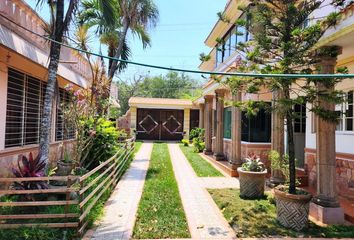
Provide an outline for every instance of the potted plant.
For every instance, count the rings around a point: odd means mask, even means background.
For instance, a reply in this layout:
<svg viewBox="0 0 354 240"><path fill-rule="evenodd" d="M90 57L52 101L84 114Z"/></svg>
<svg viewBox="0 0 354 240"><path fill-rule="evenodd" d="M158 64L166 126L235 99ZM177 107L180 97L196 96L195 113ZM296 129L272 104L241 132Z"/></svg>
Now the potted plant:
<svg viewBox="0 0 354 240"><path fill-rule="evenodd" d="M286 227L299 231L308 227L309 204L312 198L312 195L301 189L297 188L296 193L294 194L289 193L289 155L284 155L282 159L279 153L275 151L270 151L269 158L272 163L272 171L277 170L281 172L285 178L287 184L277 186L274 190L274 194L276 202L277 214L277 219L279 223ZM293 214L296 213L296 216Z"/></svg>
<svg viewBox="0 0 354 240"><path fill-rule="evenodd" d="M240 189L240 196L243 198L260 198L264 196L265 177L267 173L267 170L264 165L260 160L260 158L256 155L254 155L249 157L245 158L245 163L241 164L243 165L237 169L239 175Z"/></svg>

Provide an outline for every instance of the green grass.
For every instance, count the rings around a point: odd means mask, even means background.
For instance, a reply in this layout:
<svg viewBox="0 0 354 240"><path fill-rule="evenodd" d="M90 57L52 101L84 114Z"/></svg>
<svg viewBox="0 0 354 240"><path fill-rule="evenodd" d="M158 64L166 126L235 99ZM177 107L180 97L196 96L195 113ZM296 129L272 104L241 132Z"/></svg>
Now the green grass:
<svg viewBox="0 0 354 240"><path fill-rule="evenodd" d="M268 192L268 200L267 198L259 200L244 200L239 197L239 190L231 189L222 189L218 190L208 190L216 203L223 213L226 219L235 231L237 237L241 238L260 237L264 238L279 237L316 237L337 238L354 237L354 226L338 226L320 227L311 222L308 229L299 233L282 227L276 220L276 207L274 204L274 200Z"/></svg>
<svg viewBox="0 0 354 240"><path fill-rule="evenodd" d="M223 177L223 175L216 169L206 160L201 157L198 153L194 152L192 147L182 146L184 145L180 144L180 147L182 151L190 163L192 167L196 173L198 177Z"/></svg>
<svg viewBox="0 0 354 240"><path fill-rule="evenodd" d="M150 164L147 174L143 192L141 200L139 204L138 212L133 234L133 238L138 239L169 238L189 238L190 236L186 219L179 194L177 183L174 176L172 165L166 143L154 143Z"/></svg>
<svg viewBox="0 0 354 240"><path fill-rule="evenodd" d="M76 229L56 229L23 227L25 228L11 229L0 229L0 239L19 240L56 240L63 239L67 240L76 239ZM0 214L17 214L21 213L26 214L30 214L35 213L40 214L49 214L64 213L64 206L49 206L47 207L0 207ZM87 217L89 222L87 229L91 227L95 221L100 219L103 215L103 211L105 203L111 195L113 188L109 187L104 193L91 210ZM103 177L89 189L85 195L86 196L106 178ZM1 201L17 201L17 196L6 197L2 197ZM79 213L79 208L75 205L71 205L69 211L72 213ZM66 222L69 220L63 219L46 219L45 222ZM88 178L86 184L87 184L96 178L100 173L99 171ZM134 154L140 149L142 142L137 142L135 146ZM129 167L131 161L128 161L124 167L123 172ZM38 220L31 220L27 223L38 223ZM92 200L91 200L84 206L88 206ZM77 221L74 217L71 221ZM9 222L16 223L17 220Z"/></svg>

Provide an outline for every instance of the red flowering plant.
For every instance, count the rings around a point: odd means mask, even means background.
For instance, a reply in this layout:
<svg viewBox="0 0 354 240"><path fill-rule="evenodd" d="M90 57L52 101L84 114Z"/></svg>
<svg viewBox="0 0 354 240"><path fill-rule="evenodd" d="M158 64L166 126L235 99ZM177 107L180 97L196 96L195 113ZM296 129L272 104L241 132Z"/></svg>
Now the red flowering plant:
<svg viewBox="0 0 354 240"><path fill-rule="evenodd" d="M12 168L12 171L15 176L19 178L40 177L46 176L45 175L45 163L44 161L40 161L40 154L38 154L36 158L32 158L34 157L30 151L28 159L25 155L20 155L17 162L18 168L19 169ZM48 184L44 181L18 181L20 182L15 182L12 187L17 190L27 190L42 189L46 189L48 188Z"/></svg>

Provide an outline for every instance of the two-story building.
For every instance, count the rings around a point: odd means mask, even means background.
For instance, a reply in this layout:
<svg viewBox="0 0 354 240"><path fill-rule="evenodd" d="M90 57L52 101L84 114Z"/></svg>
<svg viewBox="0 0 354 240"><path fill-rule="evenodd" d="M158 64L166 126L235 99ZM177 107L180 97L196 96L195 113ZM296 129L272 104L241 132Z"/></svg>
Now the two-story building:
<svg viewBox="0 0 354 240"><path fill-rule="evenodd" d="M15 165L19 154L26 154L30 152L38 153L39 134L41 125L40 119L42 111L48 73L47 69L49 61L49 42L24 29L32 31L41 35L45 35L43 28L47 23L29 6L23 0L0 0L0 7L0 176L11 176L11 167ZM70 82L76 88L87 88L91 76L88 63L83 56L67 48L62 48L57 80L57 97L54 101L51 132L50 161L57 160L60 155L59 146L61 142L69 144L74 135L64 130L62 113L60 109L61 102L65 101L66 95L63 87Z"/></svg>
<svg viewBox="0 0 354 240"><path fill-rule="evenodd" d="M345 218L354 222L354 134L353 101L354 79L344 79L336 88L346 92L346 103L335 107L340 113L340 120L336 132L333 131L335 142L331 142L320 133L326 128L305 105L294 106L294 111L298 113L299 117L294 123L296 156L297 162L297 173L303 185L308 185L315 196L328 196L335 201L340 201L340 205L345 211ZM206 145L205 154L212 156L221 165L228 169L233 176L237 176L236 169L245 157L251 154L258 154L268 167L270 166L267 155L270 149L287 151L284 130L284 122L279 120L276 113L268 114L262 110L254 117L248 117L236 107L227 105L228 100L240 101L248 99L268 101L271 105L273 93L265 90L255 94L238 93L232 94L229 88L211 79L203 88L203 96L194 102L200 106L200 126L206 129L205 141ZM238 6L247 4L247 1L229 0L223 12L224 16L229 19L230 23L219 20L214 27L205 41L206 45L211 48L210 59L199 66L201 70L220 72L232 72L243 57L241 52L236 51L236 45L240 42L245 42L252 38L245 27L235 27L234 23L237 19L246 17L238 8ZM349 4L343 11L342 18L337 26L328 30L319 42L318 47L331 46L335 45L341 47L341 53L337 59L331 59L332 63L326 62L326 66L333 69L337 66L347 66L350 73L354 73L354 47L353 43L354 31L354 4ZM320 10L313 12L313 20L326 16L333 10L326 1ZM236 34L242 32L242 36ZM318 214L312 211L312 215ZM273 175L273 180L277 177Z"/></svg>

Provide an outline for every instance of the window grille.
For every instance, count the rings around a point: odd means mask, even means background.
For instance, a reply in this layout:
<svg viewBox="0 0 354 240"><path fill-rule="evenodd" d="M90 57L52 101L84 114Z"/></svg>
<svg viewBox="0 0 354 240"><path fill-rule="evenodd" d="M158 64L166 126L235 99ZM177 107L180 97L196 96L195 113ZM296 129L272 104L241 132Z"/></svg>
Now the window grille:
<svg viewBox="0 0 354 240"><path fill-rule="evenodd" d="M57 101L56 122L56 131L55 140L58 141L66 140L75 138L75 131L74 127L66 123L65 122L63 111L63 107L65 107L64 105L68 103L70 101L70 97L68 93L63 89L59 87L59 92Z"/></svg>
<svg viewBox="0 0 354 240"><path fill-rule="evenodd" d="M224 132L224 138L227 139L231 139L231 131L232 125L231 127L232 118L231 114L232 110L231 112L231 107L226 107L228 108L224 108L224 126L223 124L224 130L223 128Z"/></svg>
<svg viewBox="0 0 354 240"><path fill-rule="evenodd" d="M353 95L353 91L348 91L350 92L345 93L344 98L345 98L345 102L336 106L336 109L339 116L337 127L336 131L354 131L354 106Z"/></svg>

